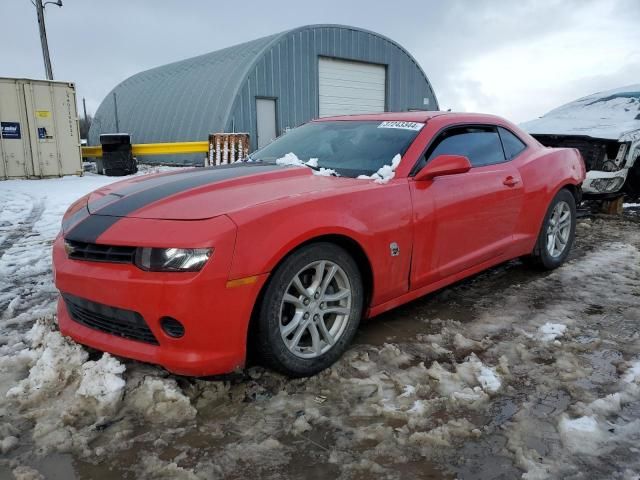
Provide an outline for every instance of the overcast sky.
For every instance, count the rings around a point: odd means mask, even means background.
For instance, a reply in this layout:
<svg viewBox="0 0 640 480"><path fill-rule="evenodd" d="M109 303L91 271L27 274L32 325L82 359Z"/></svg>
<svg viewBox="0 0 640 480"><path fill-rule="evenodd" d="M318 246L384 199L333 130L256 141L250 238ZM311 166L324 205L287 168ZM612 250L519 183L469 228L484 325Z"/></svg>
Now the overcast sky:
<svg viewBox="0 0 640 480"><path fill-rule="evenodd" d="M79 98L86 97L89 112L93 113L107 93L120 81L142 70L306 24L335 23L357 26L381 33L397 41L413 54L427 74L443 109L497 113L519 122L534 118L563 103L594 92L640 82L640 0L419 0L369 1L323 0L313 2L287 1L124 0L65 0L62 8L52 5L46 6L46 21L54 78L76 82ZM0 76L45 78L35 9L30 0L0 0Z"/></svg>

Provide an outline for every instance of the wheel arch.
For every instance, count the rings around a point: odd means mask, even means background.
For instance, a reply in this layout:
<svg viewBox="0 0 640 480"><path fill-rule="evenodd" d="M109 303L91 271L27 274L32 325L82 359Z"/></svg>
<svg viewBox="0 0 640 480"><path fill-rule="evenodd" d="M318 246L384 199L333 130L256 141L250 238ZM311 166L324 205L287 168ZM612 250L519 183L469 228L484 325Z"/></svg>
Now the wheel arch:
<svg viewBox="0 0 640 480"><path fill-rule="evenodd" d="M582 199L582 190L580 186L572 183L565 183L560 186L557 190L552 198L560 191L564 189L568 190L574 198L577 206L581 203Z"/></svg>
<svg viewBox="0 0 640 480"><path fill-rule="evenodd" d="M356 240L348 235L335 233L329 233L312 237L300 242L290 249L278 259L271 271L272 272L276 269L291 255L302 248L315 243L332 243L341 247L347 251L355 261L360 271L363 282L364 301L363 302L363 314L368 309L373 293L373 270L371 262L366 252L360 243ZM247 347L247 364L253 359L254 349L254 340L253 335L256 331L255 324L257 320L258 311L271 278L271 275L261 288L252 309L251 317L248 326L246 343Z"/></svg>

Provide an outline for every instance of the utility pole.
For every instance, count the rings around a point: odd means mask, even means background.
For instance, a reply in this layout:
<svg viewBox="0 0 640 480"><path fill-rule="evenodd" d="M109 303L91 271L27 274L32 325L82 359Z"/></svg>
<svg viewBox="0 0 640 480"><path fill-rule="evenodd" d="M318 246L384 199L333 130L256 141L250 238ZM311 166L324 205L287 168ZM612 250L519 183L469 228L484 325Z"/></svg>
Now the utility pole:
<svg viewBox="0 0 640 480"><path fill-rule="evenodd" d="M83 97L82 101L83 105L84 117L85 123L87 123L87 115L86 104L85 97Z"/></svg>
<svg viewBox="0 0 640 480"><path fill-rule="evenodd" d="M116 92L113 92L114 109L115 123L116 132L120 132L119 125L118 110Z"/></svg>
<svg viewBox="0 0 640 480"><path fill-rule="evenodd" d="M44 62L46 76L48 80L53 80L52 67L49 54L44 15L44 9L45 5L50 3L62 7L62 0L58 0L57 2L45 2L43 6L42 0L35 0L35 4L37 12L37 16Z"/></svg>

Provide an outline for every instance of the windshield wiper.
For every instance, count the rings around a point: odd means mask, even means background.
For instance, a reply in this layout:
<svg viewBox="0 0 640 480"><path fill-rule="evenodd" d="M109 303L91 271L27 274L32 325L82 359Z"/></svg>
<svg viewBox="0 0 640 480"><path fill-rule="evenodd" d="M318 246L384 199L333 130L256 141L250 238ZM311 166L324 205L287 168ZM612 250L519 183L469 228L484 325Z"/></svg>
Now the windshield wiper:
<svg viewBox="0 0 640 480"><path fill-rule="evenodd" d="M319 171L323 168L316 165L312 165L307 163L304 163L304 167L305 166L312 169L312 170Z"/></svg>

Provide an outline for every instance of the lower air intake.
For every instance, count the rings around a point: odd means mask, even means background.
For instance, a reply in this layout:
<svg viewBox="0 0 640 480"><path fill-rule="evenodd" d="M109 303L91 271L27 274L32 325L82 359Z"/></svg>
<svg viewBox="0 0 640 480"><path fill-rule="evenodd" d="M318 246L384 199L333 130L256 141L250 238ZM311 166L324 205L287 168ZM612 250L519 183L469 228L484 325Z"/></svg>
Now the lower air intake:
<svg viewBox="0 0 640 480"><path fill-rule="evenodd" d="M132 311L109 306L98 303L68 294L62 294L70 315L73 320L87 327L121 337L155 345L160 345L143 318L139 313Z"/></svg>

